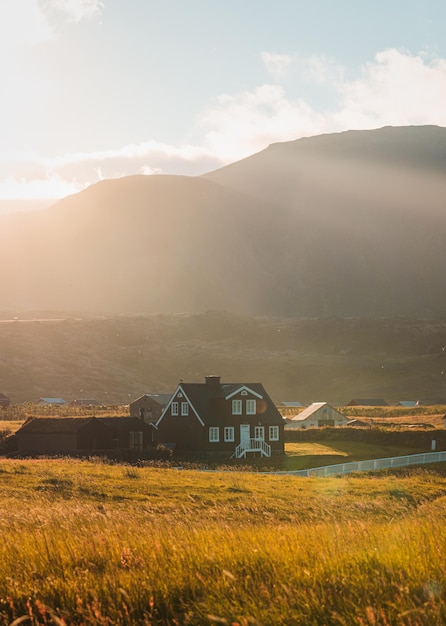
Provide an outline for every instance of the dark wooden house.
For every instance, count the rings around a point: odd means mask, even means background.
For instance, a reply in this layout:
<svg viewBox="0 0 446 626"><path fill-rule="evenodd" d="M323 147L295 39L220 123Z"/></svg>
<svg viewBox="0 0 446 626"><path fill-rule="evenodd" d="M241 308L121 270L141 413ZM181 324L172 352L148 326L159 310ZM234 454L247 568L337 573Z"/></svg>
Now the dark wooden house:
<svg viewBox="0 0 446 626"><path fill-rule="evenodd" d="M261 383L221 383L219 376L207 376L204 383L180 383L163 411L156 425L158 443L168 446L181 453L196 453L208 456L217 455L233 458L242 458L254 454L266 457L284 453L284 420Z"/></svg>

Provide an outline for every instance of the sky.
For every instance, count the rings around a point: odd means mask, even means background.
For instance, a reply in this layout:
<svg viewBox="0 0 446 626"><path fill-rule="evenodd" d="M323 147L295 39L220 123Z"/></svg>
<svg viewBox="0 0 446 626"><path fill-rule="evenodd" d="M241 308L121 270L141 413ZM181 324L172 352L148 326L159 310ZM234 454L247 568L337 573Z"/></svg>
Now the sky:
<svg viewBox="0 0 446 626"><path fill-rule="evenodd" d="M17 210L23 200L53 202L101 180L136 174L200 175L260 151L272 143L343 130L429 124L446 126L446 2L439 0L178 0L0 0L0 211Z"/></svg>

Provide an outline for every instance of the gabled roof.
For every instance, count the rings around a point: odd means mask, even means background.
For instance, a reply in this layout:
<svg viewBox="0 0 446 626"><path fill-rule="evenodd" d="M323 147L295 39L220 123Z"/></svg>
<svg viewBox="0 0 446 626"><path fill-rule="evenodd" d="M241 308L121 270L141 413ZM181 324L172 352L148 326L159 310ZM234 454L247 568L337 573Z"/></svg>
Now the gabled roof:
<svg viewBox="0 0 446 626"><path fill-rule="evenodd" d="M398 405L404 407L409 408L418 406L418 401L404 401L404 400L398 402Z"/></svg>
<svg viewBox="0 0 446 626"><path fill-rule="evenodd" d="M43 397L39 398L38 403L55 404L57 404L62 405L67 403L63 398L51 397Z"/></svg>
<svg viewBox="0 0 446 626"><path fill-rule="evenodd" d="M0 394L0 401L9 401L9 399L5 394L1 393Z"/></svg>
<svg viewBox="0 0 446 626"><path fill-rule="evenodd" d="M171 403L177 396L178 392L184 393L184 398L188 400L197 417L202 425L219 425L219 412L215 410L216 401L221 400L222 402L227 401L239 392L245 391L252 394L259 401L264 401L264 410L261 414L261 420L264 425L274 425L283 423L283 419L261 383L224 383L215 385L211 385L206 383L185 383L183 382L179 384L170 401L166 406L156 425L160 423L168 410Z"/></svg>
<svg viewBox="0 0 446 626"><path fill-rule="evenodd" d="M157 402L162 406L164 406L168 403L172 396L172 394L170 393L164 393L162 394L144 394L135 400L134 400L129 404L132 404L146 398L150 398Z"/></svg>
<svg viewBox="0 0 446 626"><path fill-rule="evenodd" d="M99 421L94 417L52 418L32 418L25 423L15 434L74 434L89 423L93 421Z"/></svg>
<svg viewBox="0 0 446 626"><path fill-rule="evenodd" d="M316 402L313 403L305 409L298 415L289 420L292 422L303 421L307 419L316 413L324 407L329 407L333 411L337 413L341 417L345 417L341 412L334 408L326 402Z"/></svg>
<svg viewBox="0 0 446 626"><path fill-rule="evenodd" d="M306 419L315 413L319 410L324 406L328 406L327 402L315 402L310 405L306 408L298 415L292 418L290 421L302 421Z"/></svg>

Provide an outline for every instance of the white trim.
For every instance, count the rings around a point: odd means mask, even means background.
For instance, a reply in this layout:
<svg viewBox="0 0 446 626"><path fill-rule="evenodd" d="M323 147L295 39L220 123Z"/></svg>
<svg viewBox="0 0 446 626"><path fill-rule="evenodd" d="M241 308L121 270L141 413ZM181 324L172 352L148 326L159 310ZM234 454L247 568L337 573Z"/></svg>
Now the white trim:
<svg viewBox="0 0 446 626"><path fill-rule="evenodd" d="M247 386L243 385L238 388L229 394L225 397L226 400L231 399L233 396L238 394L245 390L255 396L259 399L263 399L263 396L254 391Z"/></svg>
<svg viewBox="0 0 446 626"><path fill-rule="evenodd" d="M254 399L247 398L246 400L245 409L246 415L256 415L257 413L257 407L256 400ZM248 403L249 403L252 405L253 402L253 410L248 411Z"/></svg>
<svg viewBox="0 0 446 626"><path fill-rule="evenodd" d="M268 435L269 437L269 441L279 441L280 439L280 430L278 425L269 425ZM277 438L276 436L272 436L272 432L276 433L277 431Z"/></svg>
<svg viewBox="0 0 446 626"><path fill-rule="evenodd" d="M233 426L224 426L223 428L224 442L234 442L235 440L235 427Z"/></svg>
<svg viewBox="0 0 446 626"><path fill-rule="evenodd" d="M240 399L233 399L231 408L232 414L233 416L238 415L236 416L243 415L243 401ZM237 407L237 410L234 408Z"/></svg>
<svg viewBox="0 0 446 626"><path fill-rule="evenodd" d="M260 425L256 425L255 427L254 425L254 439L258 439L264 441L265 441L265 427Z"/></svg>
<svg viewBox="0 0 446 626"><path fill-rule="evenodd" d="M181 392L186 399L195 416L203 427L206 425L194 407L189 398L180 384L175 391L171 398L167 404L164 408L158 420L155 425L157 429L158 426L167 413L171 404L177 396L178 392Z"/></svg>
<svg viewBox="0 0 446 626"><path fill-rule="evenodd" d="M209 429L209 442L212 443L219 443L220 441L220 427L216 426L210 426ZM211 437L211 432L217 435L217 438Z"/></svg>

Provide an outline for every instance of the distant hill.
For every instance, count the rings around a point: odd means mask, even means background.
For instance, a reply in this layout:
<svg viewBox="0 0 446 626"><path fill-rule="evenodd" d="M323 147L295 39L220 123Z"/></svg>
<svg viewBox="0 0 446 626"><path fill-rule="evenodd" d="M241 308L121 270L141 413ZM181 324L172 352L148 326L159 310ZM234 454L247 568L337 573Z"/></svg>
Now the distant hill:
<svg viewBox="0 0 446 626"><path fill-rule="evenodd" d="M136 176L101 182L44 210L0 216L0 309L20 311L43 309L145 314L225 310L242 314L326 317L334 316L375 317L386 316L443 317L446 310L446 269L444 249L446 238L446 128L423 126L347 132L276 144L253 156L200 177L158 176Z"/></svg>
<svg viewBox="0 0 446 626"><path fill-rule="evenodd" d="M241 381L262 382L275 401L298 401L304 404L320 400L342 405L354 398L383 398L391 404L404 399L446 403L446 320L415 320L406 318L380 319L317 319L241 316L228 313L210 312L193 315L173 315L94 317L77 318L66 315L64 319L48 321L55 313L34 313L29 320L0 321L0 392L6 394L15 404L45 396L62 397L67 400L94 398L104 404L127 403L145 393L171 392L180 380L200 382L209 374L221 375L226 382Z"/></svg>

